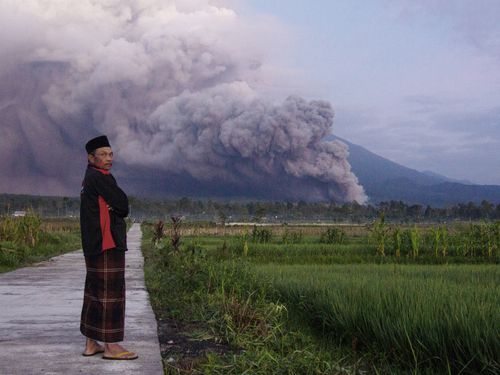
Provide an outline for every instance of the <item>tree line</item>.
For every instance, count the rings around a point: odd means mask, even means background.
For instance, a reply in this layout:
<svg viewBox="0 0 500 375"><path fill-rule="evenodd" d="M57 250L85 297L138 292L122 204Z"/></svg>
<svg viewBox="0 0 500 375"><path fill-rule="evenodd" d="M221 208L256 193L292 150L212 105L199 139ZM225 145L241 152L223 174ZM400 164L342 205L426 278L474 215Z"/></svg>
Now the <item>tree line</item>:
<svg viewBox="0 0 500 375"><path fill-rule="evenodd" d="M442 222L452 220L500 220L500 205L485 201L478 204L471 202L452 205L445 207L433 207L429 205L409 204L402 201L386 201L375 204L360 205L354 202L350 203L291 201L245 201L241 200L229 201L206 199L197 199L187 198L158 200L134 197L130 197L130 218L139 220L149 218L165 219L173 215L178 216L184 216L190 220L199 220L231 222L237 221L278 222L284 222L300 220L320 220L361 222L372 221L379 217L380 213L384 212L386 220L393 222ZM80 201L78 197L53 197L9 194L0 194L0 216L10 216L16 211L24 211L31 210L43 217L78 217Z"/></svg>

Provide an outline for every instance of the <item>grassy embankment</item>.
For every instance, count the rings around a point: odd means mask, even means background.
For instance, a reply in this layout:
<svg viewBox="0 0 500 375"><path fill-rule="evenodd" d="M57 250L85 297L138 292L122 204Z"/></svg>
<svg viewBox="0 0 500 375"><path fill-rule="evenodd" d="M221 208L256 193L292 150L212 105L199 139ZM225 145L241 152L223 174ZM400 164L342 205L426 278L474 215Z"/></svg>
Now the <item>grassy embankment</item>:
<svg viewBox="0 0 500 375"><path fill-rule="evenodd" d="M0 272L5 272L37 262L44 260L49 258L81 247L79 223L77 219L41 219L35 215L28 215L20 218L4 217L0 217Z"/></svg>
<svg viewBox="0 0 500 375"><path fill-rule="evenodd" d="M218 356L212 355L187 365L181 362L166 364L171 373L181 373L180 367L189 368L192 373L262 374L273 373L391 373L412 374L498 373L500 347L499 338L500 272L498 268L498 242L488 242L487 238L472 238L474 230L469 227L447 228L442 241L437 241L437 228L417 229L413 227L400 229L408 239L399 240L386 230L384 254L380 251L380 237L372 227L370 234L357 228L319 233L317 228L274 228L272 232L227 230L209 235L205 229L193 227L186 230L189 234L178 254L173 253L166 240L155 246L150 245L151 227L144 226L146 234L143 246L146 256L146 276L155 310L160 316L206 321L206 330L214 338L229 343L235 350L233 355Z"/></svg>

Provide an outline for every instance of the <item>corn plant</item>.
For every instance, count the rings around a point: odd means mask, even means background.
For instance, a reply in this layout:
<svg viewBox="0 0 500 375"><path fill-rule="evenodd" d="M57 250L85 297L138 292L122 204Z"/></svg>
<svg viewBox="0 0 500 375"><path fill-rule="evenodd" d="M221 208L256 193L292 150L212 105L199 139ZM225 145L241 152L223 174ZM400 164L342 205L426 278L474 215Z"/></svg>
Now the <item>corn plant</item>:
<svg viewBox="0 0 500 375"><path fill-rule="evenodd" d="M438 257L438 253L440 248L441 236L441 232L440 227L436 227L438 228L432 228L431 230L433 241L433 248L435 256L436 257Z"/></svg>
<svg viewBox="0 0 500 375"><path fill-rule="evenodd" d="M303 241L303 232L301 231L295 232L297 231L292 232L287 229L283 232L282 241L285 244L302 243Z"/></svg>
<svg viewBox="0 0 500 375"><path fill-rule="evenodd" d="M448 252L448 245L449 247L448 240L448 231L446 226L442 226L441 228L440 226L441 238L441 253L443 257L446 257Z"/></svg>
<svg viewBox="0 0 500 375"><path fill-rule="evenodd" d="M264 228L259 229L256 225L254 225L252 233L252 242L265 243L271 242L270 241L272 237L272 231L268 229Z"/></svg>
<svg viewBox="0 0 500 375"><path fill-rule="evenodd" d="M498 223L489 224L485 223L480 224L471 224L468 229L463 235L465 244L467 248L467 255L476 256L492 257L494 254L498 245Z"/></svg>
<svg viewBox="0 0 500 375"><path fill-rule="evenodd" d="M394 252L396 257L400 259L401 253L402 239L401 234L401 230L399 227L395 227L393 231L393 238Z"/></svg>
<svg viewBox="0 0 500 375"><path fill-rule="evenodd" d="M385 214L382 212L379 217L379 219L374 222L370 229L372 236L375 240L377 245L377 254L381 256L385 256L385 246L387 237L389 232L389 228L385 221Z"/></svg>
<svg viewBox="0 0 500 375"><path fill-rule="evenodd" d="M16 234L17 232L17 227L16 220L13 218L9 217L5 217L0 220L0 241L15 241L17 236Z"/></svg>
<svg viewBox="0 0 500 375"><path fill-rule="evenodd" d="M410 231L410 238L412 253L413 258L417 258L419 254L419 248L420 236L416 224Z"/></svg>
<svg viewBox="0 0 500 375"><path fill-rule="evenodd" d="M472 257L474 254L474 242L471 228L468 228L470 229L460 235L461 239L460 241L462 245L462 255L465 256L471 255Z"/></svg>
<svg viewBox="0 0 500 375"><path fill-rule="evenodd" d="M492 237L492 241L493 245L489 254L490 257L496 255L498 252L500 245L500 222L495 222L497 223L492 223L490 226L490 232Z"/></svg>
<svg viewBox="0 0 500 375"><path fill-rule="evenodd" d="M328 228L327 231L321 234L320 241L321 243L336 244L341 244L345 241L346 234L342 229L336 228Z"/></svg>
<svg viewBox="0 0 500 375"><path fill-rule="evenodd" d="M0 220L0 241L12 241L20 244L24 244L31 247L35 247L38 242L39 236L41 229L41 220L39 216L32 211L30 209L24 217L18 218L5 217Z"/></svg>

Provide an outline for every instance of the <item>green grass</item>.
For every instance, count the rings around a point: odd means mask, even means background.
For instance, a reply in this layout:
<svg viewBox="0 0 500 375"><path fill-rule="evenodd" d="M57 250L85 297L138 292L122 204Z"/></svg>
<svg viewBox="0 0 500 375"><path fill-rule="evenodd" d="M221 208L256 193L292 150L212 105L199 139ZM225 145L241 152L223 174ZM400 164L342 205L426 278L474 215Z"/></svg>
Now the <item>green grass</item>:
<svg viewBox="0 0 500 375"><path fill-rule="evenodd" d="M37 235L37 241L34 247L20 240L0 241L0 273L10 271L37 262L41 261L60 254L80 248L81 244L79 227L74 220L59 221L55 223L49 220L46 222L42 222L42 226Z"/></svg>
<svg viewBox="0 0 500 375"><path fill-rule="evenodd" d="M200 246L192 253L187 242L179 255L170 255L167 239L159 247L151 246L151 232L149 226L143 225L144 234L142 248L145 259L145 278L153 308L158 318L173 318L186 322L204 322L205 327L203 332L197 332L197 337L203 337L226 343L234 352L222 356L211 354L193 364L194 368L190 372L182 371L171 364L165 363L167 373L226 374L354 374L360 358L355 358L343 349L317 339L314 333L290 318L286 306L267 298L267 291L260 286L253 272L245 262L229 261L220 262Z"/></svg>
<svg viewBox="0 0 500 375"><path fill-rule="evenodd" d="M169 254L168 239L164 239L157 248L151 245L148 225L143 225L146 280L154 308L158 315L205 322L208 336L226 342L234 348L246 349L231 355L222 356L208 355L191 373L312 374L459 374L495 374L499 372L500 272L498 268L498 250L491 257L479 246L475 252L461 253L459 239L464 233L455 232L445 256L436 255L431 238L422 236L420 254L415 258L406 250L397 258L392 251L390 241L386 246L386 256L377 256L377 246L369 236L346 236L342 244L320 244L320 236L303 235L299 243L283 243L281 236L273 236L268 243L251 242L248 236L185 236L179 254ZM245 240L248 246L248 254L244 254Z"/></svg>
<svg viewBox="0 0 500 375"><path fill-rule="evenodd" d="M268 280L282 302L301 313L303 318L322 335L326 335L333 340L350 344L354 340L359 346L383 348L392 354L396 360L402 363L413 363L414 369L430 365L443 369L448 366L457 371L475 371L494 374L500 372L500 271L497 266L411 266L389 265L281 265L270 264L257 266L257 272Z"/></svg>
<svg viewBox="0 0 500 375"><path fill-rule="evenodd" d="M456 263L461 264L486 263L497 264L500 260L498 255L488 257L480 255L470 256L463 255L452 250L448 251L447 256L435 255L433 250L429 247L427 251L421 250L418 257L414 258L408 251L402 252L401 257L396 257L394 253L390 248L386 250L386 256L382 257L377 254L377 249L369 237L350 237L342 244L325 244L319 242L319 237L309 236L303 243L282 243L278 238L273 238L271 242L265 243L252 242L247 239L248 251L248 259L255 263L318 264L383 263L420 264L439 264ZM184 242L205 250L212 256L226 259L231 258L240 258L243 254L245 237L231 236L223 237L195 236L183 237ZM225 240L226 246L222 247Z"/></svg>

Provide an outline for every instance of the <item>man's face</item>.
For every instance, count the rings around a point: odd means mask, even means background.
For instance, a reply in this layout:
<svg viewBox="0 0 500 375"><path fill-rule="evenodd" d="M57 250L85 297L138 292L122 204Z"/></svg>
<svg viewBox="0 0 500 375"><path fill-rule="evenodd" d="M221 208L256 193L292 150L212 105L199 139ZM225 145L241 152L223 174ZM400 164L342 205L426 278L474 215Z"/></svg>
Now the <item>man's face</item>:
<svg viewBox="0 0 500 375"><path fill-rule="evenodd" d="M88 159L91 165L101 169L110 170L112 166L113 158L113 152L111 147L102 147L95 150L92 154L88 154Z"/></svg>

